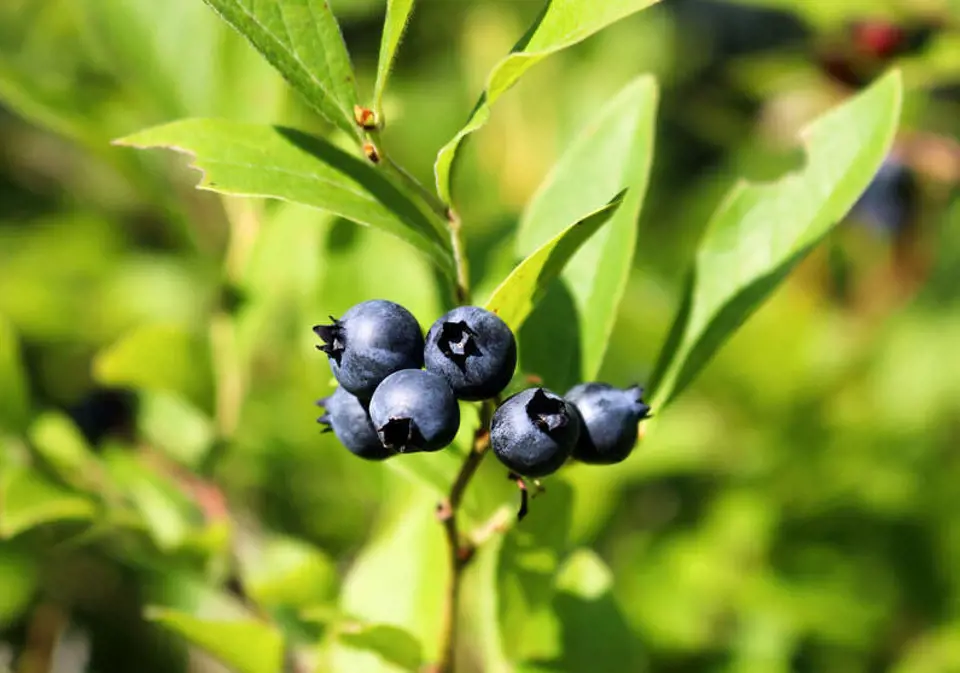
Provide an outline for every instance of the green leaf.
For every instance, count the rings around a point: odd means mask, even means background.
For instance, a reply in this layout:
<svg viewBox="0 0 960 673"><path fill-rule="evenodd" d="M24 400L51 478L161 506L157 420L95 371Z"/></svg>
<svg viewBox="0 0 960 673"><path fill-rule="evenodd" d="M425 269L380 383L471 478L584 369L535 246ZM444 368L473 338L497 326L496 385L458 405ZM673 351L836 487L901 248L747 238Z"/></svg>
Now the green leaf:
<svg viewBox="0 0 960 673"><path fill-rule="evenodd" d="M193 644L204 650L238 673L280 673L283 669L283 641L281 633L274 627L261 622L233 620L221 621L202 619L183 613L163 608L149 607L145 618L159 623L180 635Z"/></svg>
<svg viewBox="0 0 960 673"><path fill-rule="evenodd" d="M23 366L18 338L12 325L0 315L0 428L15 431L22 430L28 421L29 409L29 395L26 373Z"/></svg>
<svg viewBox="0 0 960 673"><path fill-rule="evenodd" d="M391 491L382 510L386 517L369 543L360 554L344 581L340 605L342 612L368 624L389 625L405 630L422 644L426 659L432 659L436 654L444 594L448 576L447 551L442 529L437 523L435 513L437 498L432 491L395 477L389 481ZM404 670L376 654L350 647L339 639L331 650L332 670L362 673Z"/></svg>
<svg viewBox="0 0 960 673"><path fill-rule="evenodd" d="M129 332L118 341L97 355L93 363L94 377L105 384L181 393L203 408L211 408L212 389L210 356L207 342L178 326L152 324L138 327Z"/></svg>
<svg viewBox="0 0 960 673"><path fill-rule="evenodd" d="M519 80L525 72L551 54L578 43L617 21L654 4L658 0L548 0L536 21L514 47L511 53L496 65L489 76L485 90L464 127L440 150L434 167L438 193L446 203L451 203L451 172L460 145L467 136L484 126L490 117L492 105Z"/></svg>
<svg viewBox="0 0 960 673"><path fill-rule="evenodd" d="M369 164L344 152L326 140L284 127L247 124L224 120L188 119L148 129L115 141L119 144L142 148L165 148L194 155L192 166L204 172L198 188L231 195L268 197L315 207L361 224L381 229L413 245L430 256L446 273L452 273L453 262L448 243L440 228L424 215L407 195Z"/></svg>
<svg viewBox="0 0 960 673"><path fill-rule="evenodd" d="M386 661L406 670L415 673L420 670L423 660L422 648L418 640L404 630L395 626L380 624L358 626L354 629L342 633L338 636L342 642L355 649L371 651Z"/></svg>
<svg viewBox="0 0 960 673"><path fill-rule="evenodd" d="M241 545L239 557L243 578L243 585L259 606L289 606L303 608L322 604L331 599L335 593L337 574L333 561L319 549L305 542L293 538L277 536L264 539L250 540L248 544Z"/></svg>
<svg viewBox="0 0 960 673"><path fill-rule="evenodd" d="M562 630L563 653L561 657L549 663L549 669L554 671L611 670L645 671L638 639L632 632L613 595L613 572L595 553L587 549L580 549L571 554L560 569L556 580L557 592L552 606L560 622ZM596 638L595 633L602 633L604 638Z"/></svg>
<svg viewBox="0 0 960 673"><path fill-rule="evenodd" d="M486 309L497 314L516 332L542 296L548 286L561 272L565 265L587 240L609 221L621 204L623 195L622 191L608 203L566 228L522 261L513 271L495 290L486 304Z"/></svg>
<svg viewBox="0 0 960 673"><path fill-rule="evenodd" d="M753 184L742 180L733 188L712 219L699 246L683 302L660 357L651 385L655 407L662 407L683 390L725 342L824 235L844 217L873 178L890 149L897 128L902 98L902 86L899 71L893 71L864 91L813 122L802 133L807 153L805 167L772 183Z"/></svg>
<svg viewBox="0 0 960 673"><path fill-rule="evenodd" d="M378 118L382 120L382 100L388 78L393 65L397 50L414 7L414 0L387 0L387 7L381 42L378 64L377 76L374 89L373 106Z"/></svg>
<svg viewBox="0 0 960 673"><path fill-rule="evenodd" d="M533 314L520 338L523 348L522 358L534 353L534 361L529 369L543 376L564 369L563 387L595 378L600 369L630 272L637 239L637 222L645 195L653 153L654 122L658 94L655 80L648 75L632 81L600 109L569 147L533 197L521 219L517 242L517 253L525 256L560 231L562 226L601 206L617 193L626 188L623 204L606 227L595 235L569 260L560 278L548 291L548 295L562 292L568 295L577 325L577 331L548 329L543 324L547 307L556 304L549 295Z"/></svg>
<svg viewBox="0 0 960 673"><path fill-rule="evenodd" d="M40 573L41 561L16 548L12 545L8 544L0 548L0 628L6 628L17 620L27 608L40 586Z"/></svg>
<svg viewBox="0 0 960 673"><path fill-rule="evenodd" d="M190 532L190 517L198 515L184 494L157 472L148 468L126 447L113 447L103 452L104 463L113 481L132 502L142 518L151 537L160 549L171 550L180 547Z"/></svg>
<svg viewBox="0 0 960 673"><path fill-rule="evenodd" d="M28 438L36 450L50 465L61 479L73 485L89 487L96 483L93 472L98 469L96 458L83 435L70 418L61 412L47 412L37 417L29 429Z"/></svg>
<svg viewBox="0 0 960 673"><path fill-rule="evenodd" d="M573 490L562 478L551 481L546 491L531 504L530 511L525 520L506 536L503 543L495 590L499 596L499 621L504 650L511 660L539 660L558 657L563 649L560 637L560 625L552 603L556 593L556 576L562 560L566 555L569 542Z"/></svg>
<svg viewBox="0 0 960 673"><path fill-rule="evenodd" d="M353 109L358 101L356 82L342 34L326 0L204 0L227 22L248 39L253 45L307 101L317 112L350 135L359 137L359 130L354 120Z"/></svg>
<svg viewBox="0 0 960 673"><path fill-rule="evenodd" d="M504 673L514 670L504 648L499 619L500 595L497 584L497 578L502 548L506 539L514 533L510 532L503 535L495 535L478 546L474 556L464 571L461 592L461 614L469 617L458 624L461 642L466 642L474 654L476 669L489 673Z"/></svg>
<svg viewBox="0 0 960 673"><path fill-rule="evenodd" d="M139 399L137 420L138 428L144 440L184 465L194 468L198 467L206 456L216 437L216 431L212 420L198 408L179 395L164 391L149 390L141 392Z"/></svg>
<svg viewBox="0 0 960 673"><path fill-rule="evenodd" d="M31 469L24 467L13 467L6 469L0 481L0 537L8 538L30 529L46 523L69 520L92 520L96 513L96 507L92 501L86 497L69 491L47 480Z"/></svg>

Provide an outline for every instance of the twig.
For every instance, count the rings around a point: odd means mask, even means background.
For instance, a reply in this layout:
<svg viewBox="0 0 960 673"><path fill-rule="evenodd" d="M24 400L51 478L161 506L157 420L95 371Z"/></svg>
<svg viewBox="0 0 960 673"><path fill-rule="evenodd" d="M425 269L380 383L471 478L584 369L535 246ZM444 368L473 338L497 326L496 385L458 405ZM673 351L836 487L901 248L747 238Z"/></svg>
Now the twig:
<svg viewBox="0 0 960 673"><path fill-rule="evenodd" d="M452 207L447 210L446 214L456 269L456 298L459 305L471 304L471 296L468 261L461 231L461 222L459 217Z"/></svg>

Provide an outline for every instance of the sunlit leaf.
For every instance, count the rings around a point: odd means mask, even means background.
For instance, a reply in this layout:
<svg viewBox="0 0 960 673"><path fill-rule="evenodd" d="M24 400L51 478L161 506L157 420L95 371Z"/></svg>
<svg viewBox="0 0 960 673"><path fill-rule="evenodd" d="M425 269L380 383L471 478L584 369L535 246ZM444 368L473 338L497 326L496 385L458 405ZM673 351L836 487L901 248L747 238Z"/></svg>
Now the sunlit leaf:
<svg viewBox="0 0 960 673"><path fill-rule="evenodd" d="M144 439L153 447L162 451L182 464L196 468L206 456L216 437L216 432L212 419L180 395L166 391L150 390L142 392L139 396L137 419L137 425Z"/></svg>
<svg viewBox="0 0 960 673"><path fill-rule="evenodd" d="M381 229L415 246L429 255L445 272L452 270L452 259L447 242L437 226L421 212L411 199L371 165L343 151L324 139L288 128L247 124L224 120L188 119L145 130L115 141L119 144L143 148L165 148L193 155L192 165L204 173L198 188L231 195L267 197L308 205L365 225Z"/></svg>
<svg viewBox="0 0 960 673"><path fill-rule="evenodd" d="M141 463L136 456L125 447L109 447L103 454L104 464L117 487L130 499L146 526L148 532L159 548L167 550L173 549L182 544L190 531L192 517L198 517L198 513L191 505L184 494L158 472Z"/></svg>
<svg viewBox="0 0 960 673"><path fill-rule="evenodd" d="M151 607L146 612L147 619L154 621L177 633L191 643L204 650L238 673L280 673L283 669L283 637L275 627L262 622L246 621L219 621L202 619L183 613L163 608Z"/></svg>
<svg viewBox="0 0 960 673"><path fill-rule="evenodd" d="M382 116L382 99L397 50L414 7L414 0L387 0L387 6L381 42L377 72L377 76L374 89L374 109L378 116Z"/></svg>
<svg viewBox="0 0 960 673"><path fill-rule="evenodd" d="M99 468L95 464L96 458L82 433L67 415L57 412L47 412L35 418L29 430L28 437L34 448L57 473L61 479L76 486L92 485L94 476L91 472Z"/></svg>
<svg viewBox="0 0 960 673"><path fill-rule="evenodd" d="M512 330L517 330L533 309L551 282L562 272L565 265L587 240L609 221L621 204L623 196L621 192L611 201L567 227L528 256L513 271L495 290L486 304L487 309L499 315Z"/></svg>
<svg viewBox="0 0 960 673"><path fill-rule="evenodd" d="M92 519L96 513L96 507L92 500L82 495L71 492L47 480L31 469L23 467L11 467L5 470L0 481L0 537L8 538L40 525L58 521L80 521Z"/></svg>
<svg viewBox="0 0 960 673"><path fill-rule="evenodd" d="M423 655L420 643L406 631L395 626L378 624L360 626L355 629L340 633L340 640L345 644L356 649L372 652L384 660L405 670L417 673L420 669L423 662Z"/></svg>
<svg viewBox="0 0 960 673"><path fill-rule="evenodd" d="M570 259L557 282L547 292L568 295L572 314L561 313L549 298L531 316L521 336L523 366L563 389L577 382L595 378L600 368L630 271L637 239L637 221L644 198L653 154L653 141L657 91L654 79L644 75L628 84L593 117L577 136L532 199L521 220L517 241L517 253L527 256L564 226L601 206L622 189L627 189L623 203L611 220ZM559 319L576 324L576 329L554 330L543 323Z"/></svg>
<svg viewBox="0 0 960 673"><path fill-rule="evenodd" d="M492 70L484 92L463 128L439 152L435 166L437 191L446 203L451 203L451 175L454 162L460 145L467 136L484 126L490 117L492 105L519 80L524 73L549 55L575 44L619 20L653 4L658 0L548 0L534 24L513 48L512 53L499 62Z"/></svg>
<svg viewBox="0 0 960 673"><path fill-rule="evenodd" d="M249 539L241 545L239 558L245 588L258 605L304 607L319 605L331 599L335 591L337 575L333 561L319 549L305 542L293 538L276 536L263 539Z"/></svg>
<svg viewBox="0 0 960 673"><path fill-rule="evenodd" d="M653 377L655 407L666 404L689 384L727 339L744 322L805 255L847 213L870 182L889 151L898 123L902 94L901 76L895 70L861 93L813 122L802 132L807 155L805 167L774 182L757 184L742 181L735 186L713 217L700 244L684 298Z"/></svg>
<svg viewBox="0 0 960 673"><path fill-rule="evenodd" d="M353 117L353 108L357 103L357 88L349 56L336 20L327 2L323 0L204 0L226 21L249 40L318 113L349 134L356 135L358 130Z"/></svg>
<svg viewBox="0 0 960 673"><path fill-rule="evenodd" d="M365 623L391 625L405 631L422 644L425 660L435 658L441 622L441 613L448 574L447 554L442 529L435 517L436 496L432 491L395 478L391 482L392 493L384 503L384 519L359 556L345 579L341 595L341 610ZM376 653L353 648L338 642L331 654L333 669L363 673L405 670Z"/></svg>

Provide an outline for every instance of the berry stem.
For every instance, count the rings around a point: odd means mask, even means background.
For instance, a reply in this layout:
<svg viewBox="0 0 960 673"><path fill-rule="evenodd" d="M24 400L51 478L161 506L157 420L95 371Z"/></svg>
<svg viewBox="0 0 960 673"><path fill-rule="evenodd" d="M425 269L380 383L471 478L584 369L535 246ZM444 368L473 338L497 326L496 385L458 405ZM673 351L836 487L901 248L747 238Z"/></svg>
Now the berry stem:
<svg viewBox="0 0 960 673"><path fill-rule="evenodd" d="M456 270L456 284L455 293L458 304L465 305L472 303L471 296L468 259L461 231L461 220L454 209L451 207L446 210L446 215Z"/></svg>
<svg viewBox="0 0 960 673"><path fill-rule="evenodd" d="M488 450L490 443L489 425L496 406L496 401L485 401L481 407L480 424L475 433L472 447L461 466L448 496L438 507L438 516L443 524L448 546L450 569L449 582L446 593L440 638L439 661L429 669L430 673L453 673L457 640L457 627L463 572L475 552L475 544L460 535L457 518L460 506L467 488Z"/></svg>

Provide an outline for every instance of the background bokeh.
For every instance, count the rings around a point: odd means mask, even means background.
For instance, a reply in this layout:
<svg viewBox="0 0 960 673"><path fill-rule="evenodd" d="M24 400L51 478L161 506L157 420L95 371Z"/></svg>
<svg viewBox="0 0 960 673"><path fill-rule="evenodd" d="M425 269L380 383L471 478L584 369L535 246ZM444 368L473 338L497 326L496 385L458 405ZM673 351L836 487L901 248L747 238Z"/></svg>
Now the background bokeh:
<svg viewBox="0 0 960 673"><path fill-rule="evenodd" d="M560 588L543 613L525 609L501 577L499 615L508 654L521 661L551 660L541 670L679 673L947 673L960 671L960 294L960 9L955 1L666 0L539 65L497 104L490 122L467 146L456 184L477 295L482 299L515 263L511 234L524 205L575 132L600 105L640 72L653 72L662 88L651 183L641 219L636 261L602 375L616 385L645 380L671 321L697 238L728 187L739 178L774 179L804 160L795 140L802 125L897 64L909 90L895 150L868 195L668 410L628 462L611 468L571 468L534 501L534 515L571 551L564 568L585 564L604 577L609 606ZM427 260L385 235L294 205L224 198L199 190L184 157L119 148L110 141L149 125L183 117L214 116L328 131L248 45L198 0L5 0L0 5L0 471L0 672L40 673L214 670L214 664L142 617L147 604L215 614L221 603L244 600L282 626L299 650L333 662L323 612L338 603L407 629L432 653L444 547L431 511L436 499L404 471L358 460L318 431L314 401L331 391L331 377L309 327L363 299L380 296L404 303L428 326L449 301ZM538 1L420 0L386 100L386 141L394 158L430 185L433 157L464 121L489 72L539 11ZM372 88L384 9L379 0L332 0L365 92ZM481 670L483 635L467 628L461 670ZM503 541L505 558L523 559L520 533ZM484 596L467 595L469 615L482 619ZM522 594L537 583L535 571L513 591ZM95 517L85 492L99 495Z"/></svg>

